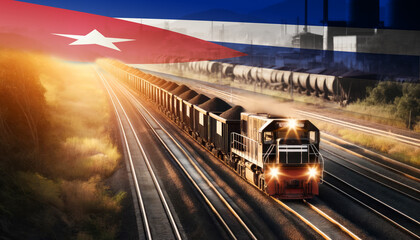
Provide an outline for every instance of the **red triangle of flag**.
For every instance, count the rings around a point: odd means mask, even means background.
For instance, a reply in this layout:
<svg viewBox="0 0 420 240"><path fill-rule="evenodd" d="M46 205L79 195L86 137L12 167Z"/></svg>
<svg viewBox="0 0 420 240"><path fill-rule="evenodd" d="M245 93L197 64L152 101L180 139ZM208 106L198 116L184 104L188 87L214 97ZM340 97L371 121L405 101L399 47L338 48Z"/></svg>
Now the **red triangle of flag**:
<svg viewBox="0 0 420 240"><path fill-rule="evenodd" d="M0 47L40 51L79 61L93 61L98 58L109 57L121 60L127 63L158 63L183 62L220 59L244 56L245 54L213 43L171 31L149 26L108 17L22 2L2 0L0 11Z"/></svg>

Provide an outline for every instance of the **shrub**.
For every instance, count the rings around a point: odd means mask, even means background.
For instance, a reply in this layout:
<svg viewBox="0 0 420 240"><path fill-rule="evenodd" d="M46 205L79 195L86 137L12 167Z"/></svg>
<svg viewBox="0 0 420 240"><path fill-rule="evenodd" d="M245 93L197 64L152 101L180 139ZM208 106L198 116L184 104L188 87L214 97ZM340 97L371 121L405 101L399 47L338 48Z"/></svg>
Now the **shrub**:
<svg viewBox="0 0 420 240"><path fill-rule="evenodd" d="M388 81L383 81L385 82L379 82L377 86L373 89L367 88L368 93L368 97L366 98L366 102L372 105L379 104L388 104L393 103L395 98L397 97L401 97L402 95L402 86L400 83Z"/></svg>
<svg viewBox="0 0 420 240"><path fill-rule="evenodd" d="M40 55L1 49L0 54L0 231L0 239L114 239L120 223L117 215L121 208L120 203L126 193L113 194L102 182L118 167L120 157L117 147L111 142L110 113L107 97L89 65L71 64Z"/></svg>
<svg viewBox="0 0 420 240"><path fill-rule="evenodd" d="M374 114L378 115L381 108L385 107L393 110L388 113L387 112L388 118L397 120L406 125L407 128L413 129L413 128L419 120L420 112L420 84L402 83L386 81L387 82L380 82L374 89L367 88L368 95L365 100L354 104L360 106L369 106L377 111Z"/></svg>
<svg viewBox="0 0 420 240"><path fill-rule="evenodd" d="M397 107L396 115L400 118L404 120L410 129L418 122L418 118L420 115L420 98L419 100L420 92L420 84L404 84L403 92L403 96L395 99L394 103Z"/></svg>

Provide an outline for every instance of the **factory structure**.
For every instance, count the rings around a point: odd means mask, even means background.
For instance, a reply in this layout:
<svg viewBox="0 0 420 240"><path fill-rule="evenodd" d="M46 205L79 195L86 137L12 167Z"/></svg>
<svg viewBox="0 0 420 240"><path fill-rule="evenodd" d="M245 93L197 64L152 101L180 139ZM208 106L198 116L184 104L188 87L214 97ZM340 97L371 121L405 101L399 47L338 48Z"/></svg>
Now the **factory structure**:
<svg viewBox="0 0 420 240"><path fill-rule="evenodd" d="M293 5L293 12L287 16L284 6L273 6L247 15L251 20L260 17L267 17L261 22L221 21L150 19L130 19L133 21L174 31L218 44L247 54L247 56L217 60L223 63L306 73L330 75L338 77L343 76L362 76L375 80L389 80L405 82L420 82L420 16L417 12L420 7L420 0L388 0L386 7L380 5L380 0L352 0L342 1L346 5L337 18L337 9L333 2L328 0L301 0L297 2L291 0L285 3ZM274 23L269 23L273 14L280 19L284 16L290 18L297 17L297 24L290 24L286 21ZM317 14L315 22L312 14ZM204 19L213 19L210 15ZM170 59L165 62L177 62ZM319 7L315 10L308 7Z"/></svg>
<svg viewBox="0 0 420 240"><path fill-rule="evenodd" d="M348 20L335 21L329 20L329 0L323 0L323 26L308 26L308 0L305 0L305 17L303 26L297 25L295 33L291 34L285 27L284 34L279 38L291 42L282 44L291 48L272 49L262 48L252 44L238 49L247 53L249 56L238 60L237 64L275 68L298 71L323 71L329 74L343 74L352 71L361 72L365 75L371 75L373 79L382 80L390 80L414 82L419 82L420 76L420 64L419 60L420 52L420 21L416 12L419 8L420 2L416 0L390 0L388 8L388 24L384 27L384 22L380 20L380 0L350 0L348 8Z"/></svg>
<svg viewBox="0 0 420 240"><path fill-rule="evenodd" d="M307 4L308 0L305 0L305 21L304 32L295 36L300 40L296 46L306 48L318 49L321 43L323 50L345 51L366 52L370 52L379 44L389 42L389 35L382 34L393 30L384 31L384 23L380 21L380 0L350 0L349 5L349 21L330 21L328 17L328 0L324 0L323 13L323 17L324 31L322 35L317 34L313 34L307 31ZM417 29L420 24L418 21L417 13L419 5L418 1L414 0L390 0L389 13L389 24L388 29L403 29L410 30ZM396 53L405 54L404 50L400 47L396 46L396 48L390 50ZM419 33L412 31L413 37ZM418 48L416 52L420 53Z"/></svg>
<svg viewBox="0 0 420 240"><path fill-rule="evenodd" d="M292 47L298 49L323 50L322 56L314 51L300 51L299 55L305 54L297 59L294 55L284 56L280 65L292 68L298 65L297 61L301 62L306 60L306 64L298 66L302 68L323 68L336 69L340 64L350 70L355 70L375 74L380 79L390 79L419 82L419 66L418 57L420 53L420 35L419 30L418 11L420 3L416 0L390 0L388 10L389 19L388 26L384 28L384 24L380 19L380 0L350 0L348 9L349 21L329 21L328 0L323 0L323 33L309 31L307 23L308 15L308 0L305 0L305 19L303 30L292 36ZM395 71L392 65L399 60L405 63L406 70ZM388 70L389 74L381 75Z"/></svg>

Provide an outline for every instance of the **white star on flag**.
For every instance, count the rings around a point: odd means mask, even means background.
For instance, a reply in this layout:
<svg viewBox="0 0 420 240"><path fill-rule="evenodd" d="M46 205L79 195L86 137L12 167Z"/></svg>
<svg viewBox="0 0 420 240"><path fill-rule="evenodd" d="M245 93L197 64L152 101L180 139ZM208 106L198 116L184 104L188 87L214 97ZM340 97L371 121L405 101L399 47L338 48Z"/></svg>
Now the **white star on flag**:
<svg viewBox="0 0 420 240"><path fill-rule="evenodd" d="M118 51L122 51L117 47L112 43L114 43L131 41L135 41L135 39L112 38L106 37L100 33L100 32L95 29L86 35L78 35L60 34L52 33L55 35L71 38L75 39L77 40L73 42L68 45L89 45L94 44L113 49Z"/></svg>

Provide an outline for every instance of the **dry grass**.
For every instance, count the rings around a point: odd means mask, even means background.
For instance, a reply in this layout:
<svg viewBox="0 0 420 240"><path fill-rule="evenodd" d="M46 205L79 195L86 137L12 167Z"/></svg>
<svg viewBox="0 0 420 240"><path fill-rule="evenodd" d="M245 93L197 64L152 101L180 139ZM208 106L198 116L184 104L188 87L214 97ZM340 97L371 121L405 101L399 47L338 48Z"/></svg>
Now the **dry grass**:
<svg viewBox="0 0 420 240"><path fill-rule="evenodd" d="M35 196L35 198L45 203L50 204L56 207L63 207L63 203L61 197L60 185L59 182L48 179L44 177L37 173L23 172L18 172L17 177L18 185L23 186L23 190L28 194Z"/></svg>
<svg viewBox="0 0 420 240"><path fill-rule="evenodd" d="M375 151L383 153L388 156L392 158L411 165L416 167L420 167L420 149L416 147L412 146L384 137L368 134L355 130L345 129L341 127L315 120L311 120L319 129L326 132L337 136L355 144L375 150Z"/></svg>
<svg viewBox="0 0 420 240"><path fill-rule="evenodd" d="M73 137L67 139L62 145L62 151L63 157L60 165L57 165L57 170L62 173L68 178L87 179L92 176L99 175L106 178L112 174L119 163L120 153L119 155L118 150L108 139L86 138Z"/></svg>
<svg viewBox="0 0 420 240"><path fill-rule="evenodd" d="M396 107L390 104L388 105L367 105L360 102L357 102L347 105L343 110L347 111L352 117L357 117L357 118L377 123L384 124L401 128L406 128L406 123L399 118L395 117Z"/></svg>
<svg viewBox="0 0 420 240"><path fill-rule="evenodd" d="M108 188L103 185L98 177L94 177L87 181L73 180L75 181L63 181L61 185L62 194L62 198L68 213L76 226L81 226L80 230L77 234L77 239L114 239L118 231L118 224L116 224L116 220L121 209L121 202L127 194L124 191L112 196L109 192ZM81 221L83 224L79 225Z"/></svg>
<svg viewBox="0 0 420 240"><path fill-rule="evenodd" d="M59 186L64 209L70 217L73 227L77 229L77 239L113 239L118 231L119 222L117 216L121 208L120 203L126 193L119 193L113 196L110 192L101 182L115 171L120 162L120 155L117 148L110 139L112 128L110 109L106 95L91 65L87 64L73 64L57 61L55 64L58 74L44 74L39 78L46 90L45 96L49 109L51 125L55 131L51 133L51 139L57 139L55 158L51 163L50 170L53 175L62 179Z"/></svg>
<svg viewBox="0 0 420 240"><path fill-rule="evenodd" d="M89 64L79 64L64 62L44 55L1 49L0 54L1 72L0 83L0 167L0 235L12 239L114 239L119 229L119 214L125 193L114 194L103 184L104 180L116 170L120 161L120 155L111 137L114 134L110 108L107 97L94 71ZM29 129L33 134L28 136Z"/></svg>
<svg viewBox="0 0 420 240"><path fill-rule="evenodd" d="M126 194L124 193L120 193L112 197L107 193L108 189L101 184L99 178L95 177L85 181L76 180L72 181L63 181L61 185L62 195L63 200L69 213L73 216L74 219L81 221L85 220L86 215L97 212L107 212L111 214L117 214L120 209L121 209L120 202Z"/></svg>
<svg viewBox="0 0 420 240"><path fill-rule="evenodd" d="M103 177L109 176L115 170L119 163L120 156L117 149L110 140L110 110L106 96L90 65L82 64L62 64L63 77L59 80L45 76L41 76L41 81L47 91L45 95L48 103L51 107L51 119L52 123L57 130L54 134L56 138L63 139L60 143L60 150L58 154L61 160L56 166L55 170L62 176L72 179L76 178L83 179L88 179L96 175Z"/></svg>

